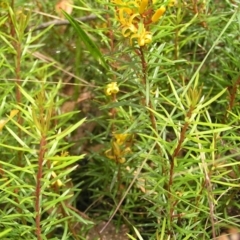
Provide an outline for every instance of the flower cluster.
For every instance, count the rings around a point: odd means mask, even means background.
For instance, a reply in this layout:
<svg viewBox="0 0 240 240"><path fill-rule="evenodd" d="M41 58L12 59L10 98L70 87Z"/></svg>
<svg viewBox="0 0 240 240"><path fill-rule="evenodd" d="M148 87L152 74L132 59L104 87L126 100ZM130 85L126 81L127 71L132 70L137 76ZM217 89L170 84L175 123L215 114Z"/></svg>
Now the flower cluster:
<svg viewBox="0 0 240 240"><path fill-rule="evenodd" d="M124 37L130 37L130 43L132 46L133 39L137 40L139 46L144 46L152 41L152 34L149 30L149 25L158 21L162 17L166 10L166 7L163 5L155 11L153 6L155 1L144 0L140 0L128 1L124 2L124 0L112 0L113 3L116 4L116 19L120 22L122 29L122 33ZM172 6L176 4L176 0L169 0L168 6Z"/></svg>
<svg viewBox="0 0 240 240"><path fill-rule="evenodd" d="M119 89L117 85L117 82L112 82L108 84L107 85L105 90L105 94L109 96L113 94L115 94L119 92Z"/></svg>
<svg viewBox="0 0 240 240"><path fill-rule="evenodd" d="M128 139L129 135L130 134L113 134L113 138L111 149L110 149L106 151L105 152L106 157L113 160L118 163L123 163L126 161L125 156L131 151L130 147L125 146L126 140Z"/></svg>

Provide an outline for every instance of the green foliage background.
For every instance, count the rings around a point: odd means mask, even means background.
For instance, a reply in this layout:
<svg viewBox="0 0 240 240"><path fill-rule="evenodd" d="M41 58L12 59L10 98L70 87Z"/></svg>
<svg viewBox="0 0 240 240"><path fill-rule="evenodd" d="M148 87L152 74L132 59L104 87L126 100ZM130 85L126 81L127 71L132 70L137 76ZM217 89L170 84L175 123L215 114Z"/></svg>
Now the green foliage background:
<svg viewBox="0 0 240 240"><path fill-rule="evenodd" d="M2 1L0 12L0 53L1 57L0 106L1 146L0 159L0 216L0 239L86 239L87 232L100 222L111 220L118 231L121 226L127 225L129 239L212 239L219 234L220 228L239 224L239 146L240 24L239 1L209 1L179 1L175 6L169 7L162 18L150 27L153 38L150 44L139 47L136 41L130 46L129 39L122 36L120 23L116 19L118 5L106 0L88 1L74 0L72 14L63 14L69 23L65 26L50 25L45 28L37 28L56 17L55 1ZM104 91L110 82L117 82L120 92L107 97ZM122 144L117 144L116 134L128 134L129 138ZM76 19L93 14L93 20L80 21ZM156 1L154 8L167 5L167 1ZM109 159L105 153L109 148L116 161ZM64 103L69 105L67 111L63 110ZM119 158L126 158L124 163L119 162ZM87 98L82 100L83 93L87 93ZM18 110L15 116L10 114Z"/></svg>

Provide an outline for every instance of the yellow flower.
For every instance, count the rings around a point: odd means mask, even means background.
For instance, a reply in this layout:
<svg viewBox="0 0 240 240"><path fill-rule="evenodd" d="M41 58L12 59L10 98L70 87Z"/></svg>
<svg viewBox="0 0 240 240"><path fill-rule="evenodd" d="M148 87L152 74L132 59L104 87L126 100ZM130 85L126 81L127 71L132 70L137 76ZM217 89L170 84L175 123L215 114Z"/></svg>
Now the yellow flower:
<svg viewBox="0 0 240 240"><path fill-rule="evenodd" d="M51 184L53 185L57 184L58 187L60 187L64 185L62 181L59 179L58 179ZM69 156L69 153L67 151L63 151L63 153L62 151L60 157L65 157ZM57 178L57 174L53 171L52 170L51 175L53 178ZM58 161L54 161L53 163L53 167L54 166L58 164ZM58 156L60 155L55 155Z"/></svg>
<svg viewBox="0 0 240 240"><path fill-rule="evenodd" d="M118 17L119 22L123 25L121 26L125 26L127 24L132 23L131 19L130 19L132 14L133 14L132 10L129 8L127 8L123 7L122 9L121 7L118 14L119 18Z"/></svg>
<svg viewBox="0 0 240 240"><path fill-rule="evenodd" d="M165 12L166 10L167 9L163 6L162 6L158 9L157 10L154 14L151 19L153 23L158 21L162 16Z"/></svg>
<svg viewBox="0 0 240 240"><path fill-rule="evenodd" d="M126 161L124 157L122 157L126 154L124 150L122 152L121 149L120 150L119 145L115 142L112 143L112 148L107 150L106 152L105 150L105 153L106 157L112 160L113 160L118 163L122 163L121 164L125 162Z"/></svg>
<svg viewBox="0 0 240 240"><path fill-rule="evenodd" d="M105 156L110 159L115 161L117 163L121 163L121 164L125 162L126 161L125 156L132 151L131 150L131 149L125 145L123 144L125 143L127 138L128 138L129 134L118 134L114 133L113 136L114 138L111 144L111 148L105 151Z"/></svg>
<svg viewBox="0 0 240 240"><path fill-rule="evenodd" d="M146 11L148 7L148 0L138 0L126 2L126 3L121 0L115 0L113 1L112 2L120 6L119 7L118 11L118 17L117 17L119 21L122 25L123 27L125 26L133 23L133 17L134 19L137 15L138 16ZM136 22L137 24L137 21Z"/></svg>
<svg viewBox="0 0 240 240"><path fill-rule="evenodd" d="M132 35L130 39L130 43L132 46L132 40L135 38L137 38L138 44L140 46L144 46L146 44L150 43L152 40L152 36L151 32L147 31L146 30L144 27L144 25L141 30L140 32L139 30L139 32Z"/></svg>
<svg viewBox="0 0 240 240"><path fill-rule="evenodd" d="M7 119L1 119L0 122L0 132L1 132L3 128L6 124L8 121Z"/></svg>
<svg viewBox="0 0 240 240"><path fill-rule="evenodd" d="M127 20L120 16L120 22L121 22L123 27L122 32L122 33L124 37L128 37L130 34L135 33L138 31L134 24L133 25L134 19L135 17L139 15L140 14L134 14Z"/></svg>
<svg viewBox="0 0 240 240"><path fill-rule="evenodd" d="M20 111L18 110L12 110L10 113L10 115L8 119L1 119L0 122L0 132L1 132L3 128L11 118L12 118Z"/></svg>
<svg viewBox="0 0 240 240"><path fill-rule="evenodd" d="M117 133L113 134L113 135L116 140L116 142L119 146L123 144L124 142L125 144L126 139L131 135L127 134L115 134Z"/></svg>
<svg viewBox="0 0 240 240"><path fill-rule="evenodd" d="M166 10L165 6L160 7L152 16L152 6L150 6L158 1L154 0L151 1L147 0L136 0L132 1L116 0L111 1L117 5L116 11L117 19L121 24L122 29L122 33L124 37L130 37L130 43L132 46L132 42L135 38L137 41L139 46L144 46L152 41L152 34L149 30L149 25L158 21L162 17ZM167 3L171 6L175 4L178 0L168 0ZM112 95L107 93L106 93L108 95Z"/></svg>
<svg viewBox="0 0 240 240"><path fill-rule="evenodd" d="M115 94L119 92L119 89L117 85L117 82L112 82L109 84L107 84L107 86L105 90L105 94L108 95L110 95Z"/></svg>
<svg viewBox="0 0 240 240"><path fill-rule="evenodd" d="M137 28L132 24L131 24L128 26L123 27L122 31L122 35L125 37L127 37L131 35L132 33L136 33L137 32Z"/></svg>
<svg viewBox="0 0 240 240"><path fill-rule="evenodd" d="M143 12L147 9L148 5L148 0L141 0L141 1L139 5L139 10L138 10L140 14L145 13Z"/></svg>
<svg viewBox="0 0 240 240"><path fill-rule="evenodd" d="M115 161L115 162L123 164L126 160L125 157L121 157L121 155L117 155L119 156L113 154L112 151L112 149L110 149L106 151L105 152L106 157L110 159Z"/></svg>
<svg viewBox="0 0 240 240"><path fill-rule="evenodd" d="M16 110L12 110L10 113L10 118L12 118L20 111L18 110L14 109Z"/></svg>
<svg viewBox="0 0 240 240"><path fill-rule="evenodd" d="M62 185L63 187L63 184L61 180L59 179L58 179L52 183L52 185L57 184L57 186L61 187ZM53 171L51 174L53 178L56 178L57 176L57 174Z"/></svg>
<svg viewBox="0 0 240 240"><path fill-rule="evenodd" d="M122 164L125 163L126 159L123 157L121 158L120 159L119 157L118 162Z"/></svg>

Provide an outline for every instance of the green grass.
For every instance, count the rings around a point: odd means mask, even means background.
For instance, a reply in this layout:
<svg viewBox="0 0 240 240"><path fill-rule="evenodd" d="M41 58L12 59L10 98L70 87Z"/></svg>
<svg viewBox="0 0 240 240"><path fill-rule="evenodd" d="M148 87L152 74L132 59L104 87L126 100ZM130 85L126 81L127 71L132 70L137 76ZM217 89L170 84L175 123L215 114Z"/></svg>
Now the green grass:
<svg viewBox="0 0 240 240"><path fill-rule="evenodd" d="M239 2L223 0L217 4L209 0L196 2L179 0L173 7L168 6L169 1L158 1L152 6L150 2L140 16L138 3L122 5L103 0L87 1L75 0L72 13L64 15L68 21L68 25L41 28L42 24L57 18L54 2L2 1L0 11L0 54L1 58L0 97L0 128L1 132L0 147L0 205L0 235L1 239L86 239L87 232L103 221L114 224L117 230L127 225L129 239L212 239L219 234L222 227L238 226L239 222L239 112L240 58L239 35L240 25ZM151 16L163 5L167 10L157 22L151 24ZM94 13L93 19L76 20Z"/></svg>

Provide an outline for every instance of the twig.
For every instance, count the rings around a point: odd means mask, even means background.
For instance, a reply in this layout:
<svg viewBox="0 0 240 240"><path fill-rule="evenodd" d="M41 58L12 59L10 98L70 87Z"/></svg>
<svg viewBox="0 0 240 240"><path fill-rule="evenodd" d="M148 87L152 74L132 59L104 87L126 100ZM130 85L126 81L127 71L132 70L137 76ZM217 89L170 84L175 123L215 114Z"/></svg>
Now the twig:
<svg viewBox="0 0 240 240"><path fill-rule="evenodd" d="M37 26L32 26L27 28L26 31L26 32L33 31L41 30L46 28L52 25L54 26L58 26L67 25L71 23L67 20L64 20L60 19L58 20L54 20L47 22L41 24ZM79 21L81 22L84 22L96 19L97 17L96 15L92 14L90 15L74 19Z"/></svg>
<svg viewBox="0 0 240 240"><path fill-rule="evenodd" d="M143 72L142 80L143 86L147 87L146 86L147 82L147 76L148 66L146 61L145 59L144 50L143 48L145 47L140 47L139 49L139 53L136 54L140 57L142 66L142 74ZM157 127L157 123L153 112L150 110L154 110L154 109L150 100L147 101L149 102L145 101L145 106L149 108L148 112L149 112L150 119L152 126L156 133L158 133ZM160 144L156 144L156 148L159 154L161 154L161 149L159 145ZM163 167L162 172L165 172L165 170Z"/></svg>
<svg viewBox="0 0 240 240"><path fill-rule="evenodd" d="M36 51L37 52L33 52L29 51L30 54L35 57L43 61L48 63L52 63L55 68L63 72L69 76L76 79L85 84L87 85L85 86L95 87L94 85L79 77L69 71L68 71L65 69L54 59L41 53ZM65 83L64 83L65 85L67 84Z"/></svg>
<svg viewBox="0 0 240 240"><path fill-rule="evenodd" d="M36 217L35 221L36 223L36 232L37 238L38 240L42 240L41 233L41 184L43 168L43 162L46 151L46 147L47 143L46 138L45 136L42 136L40 143L40 147L38 159L38 170L37 174L36 193L36 201L35 205Z"/></svg>

